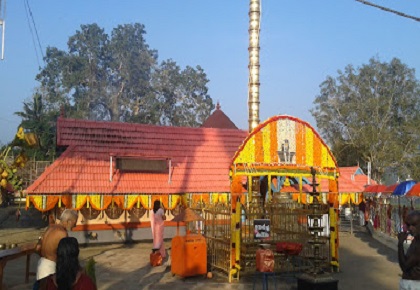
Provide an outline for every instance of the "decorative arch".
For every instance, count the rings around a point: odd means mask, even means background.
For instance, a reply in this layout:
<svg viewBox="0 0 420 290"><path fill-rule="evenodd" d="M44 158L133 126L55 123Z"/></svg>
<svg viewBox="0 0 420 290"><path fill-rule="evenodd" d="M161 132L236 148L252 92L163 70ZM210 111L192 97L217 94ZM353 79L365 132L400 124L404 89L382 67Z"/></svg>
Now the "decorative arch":
<svg viewBox="0 0 420 290"><path fill-rule="evenodd" d="M246 187L246 204L252 204L256 202L257 206L273 199L273 194L280 196L282 192L288 194L291 198L299 203L312 203L315 197L308 193L312 192L312 185L303 183L310 183L313 176L311 168L315 169L317 193L328 193L318 197L318 201L330 204L330 228L336 228L336 213L333 209L338 207L338 182L339 170L336 160L328 146L310 124L297 118L286 115L279 115L271 118L262 123L251 132L233 156L230 166L231 188L232 198L232 225L240 224L242 206L247 207L238 200L244 196L243 188ZM338 237L333 230L330 236L331 256L335 263L338 267L337 245ZM240 247L241 239L238 230L231 237L232 245L235 245L235 262L241 259Z"/></svg>
<svg viewBox="0 0 420 290"><path fill-rule="evenodd" d="M279 115L271 118L262 123L251 132L235 154L232 160L230 171L231 176L241 173L247 175L252 174L257 175L269 171L272 173L286 173L290 176L310 176L310 168L313 167L317 170L317 176L324 179L336 180L338 176L338 168L336 160L329 148L312 126L308 123L297 118L286 115Z"/></svg>

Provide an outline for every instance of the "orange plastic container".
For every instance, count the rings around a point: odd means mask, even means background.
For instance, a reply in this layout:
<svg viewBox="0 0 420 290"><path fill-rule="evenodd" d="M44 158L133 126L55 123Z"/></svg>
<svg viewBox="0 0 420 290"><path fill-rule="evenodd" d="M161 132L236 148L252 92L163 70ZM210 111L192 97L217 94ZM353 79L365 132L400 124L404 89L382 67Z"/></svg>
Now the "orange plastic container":
<svg viewBox="0 0 420 290"><path fill-rule="evenodd" d="M201 235L188 234L185 236L175 236L172 240L171 247L171 272L182 277L187 277L205 274L207 273L207 248L205 238Z"/></svg>
<svg viewBox="0 0 420 290"><path fill-rule="evenodd" d="M256 252L256 270L260 272L273 272L274 270L274 254L271 250L267 249L258 249Z"/></svg>

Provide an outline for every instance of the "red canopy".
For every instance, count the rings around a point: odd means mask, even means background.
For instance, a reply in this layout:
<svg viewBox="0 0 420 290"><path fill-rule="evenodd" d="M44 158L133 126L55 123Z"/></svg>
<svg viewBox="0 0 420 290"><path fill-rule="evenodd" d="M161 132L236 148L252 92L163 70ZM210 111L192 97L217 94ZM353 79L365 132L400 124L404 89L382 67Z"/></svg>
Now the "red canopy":
<svg viewBox="0 0 420 290"><path fill-rule="evenodd" d="M392 194L397 186L398 186L398 183L391 185L385 188L385 191L384 189L383 193L388 194Z"/></svg>
<svg viewBox="0 0 420 290"><path fill-rule="evenodd" d="M408 197L420 197L420 183L416 183L406 194L405 196Z"/></svg>
<svg viewBox="0 0 420 290"><path fill-rule="evenodd" d="M384 192L387 187L384 185L376 184L374 185L370 185L365 188L363 192L366 193L375 193Z"/></svg>

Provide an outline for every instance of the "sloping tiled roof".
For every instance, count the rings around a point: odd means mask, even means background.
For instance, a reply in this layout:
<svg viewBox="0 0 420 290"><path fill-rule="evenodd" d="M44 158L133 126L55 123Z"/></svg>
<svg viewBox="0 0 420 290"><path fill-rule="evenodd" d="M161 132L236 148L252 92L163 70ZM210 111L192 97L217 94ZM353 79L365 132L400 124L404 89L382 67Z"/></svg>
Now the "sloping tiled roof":
<svg viewBox="0 0 420 290"><path fill-rule="evenodd" d="M69 146L66 150L28 189L28 194L69 194L73 193L128 194L132 193L141 194L163 194L186 193L222 192L229 192L230 188L229 175L229 166L233 155L246 137L248 132L241 130L204 128L169 127L127 123L104 122L59 118L57 124L57 146ZM156 173L118 172L113 162L112 177L110 182L110 156L119 157L131 157L141 159L168 159L172 165L171 173Z"/></svg>
<svg viewBox="0 0 420 290"><path fill-rule="evenodd" d="M216 106L216 110L212 113L202 125L201 127L204 128L212 128L231 129L238 129L237 127L230 119L221 109L219 102Z"/></svg>
<svg viewBox="0 0 420 290"><path fill-rule="evenodd" d="M364 175L364 174L362 170L359 166L351 166L349 167L340 167L340 174L346 176L347 178L351 176L352 175L356 176L359 175Z"/></svg>
<svg viewBox="0 0 420 290"><path fill-rule="evenodd" d="M363 192L366 187L368 183L368 176L364 174L362 170L357 166L352 167L340 167L340 175L338 179L339 193L355 193L359 192L359 193ZM321 190L324 192L328 191L329 185L327 180L323 179L320 183L321 183ZM371 179L369 184L373 185L377 184L376 180Z"/></svg>
<svg viewBox="0 0 420 290"><path fill-rule="evenodd" d="M338 180L339 184L339 191L344 193L359 192L363 192L365 188L368 184L368 176L364 174L360 167L356 166L351 167L340 167L340 175ZM378 183L371 178L370 183L372 185Z"/></svg>

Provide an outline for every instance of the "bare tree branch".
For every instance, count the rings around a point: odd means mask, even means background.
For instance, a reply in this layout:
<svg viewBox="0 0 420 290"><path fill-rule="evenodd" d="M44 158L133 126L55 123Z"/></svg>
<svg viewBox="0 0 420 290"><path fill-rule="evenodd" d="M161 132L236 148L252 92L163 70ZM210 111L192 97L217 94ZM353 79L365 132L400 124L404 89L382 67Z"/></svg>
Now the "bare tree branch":
<svg viewBox="0 0 420 290"><path fill-rule="evenodd" d="M367 1L361 0L354 0L361 3L367 5L377 8L378 8L387 12L393 13L400 16L414 20L420 22L420 18L418 17L413 16L409 15L406 14L389 8L377 5Z"/></svg>

